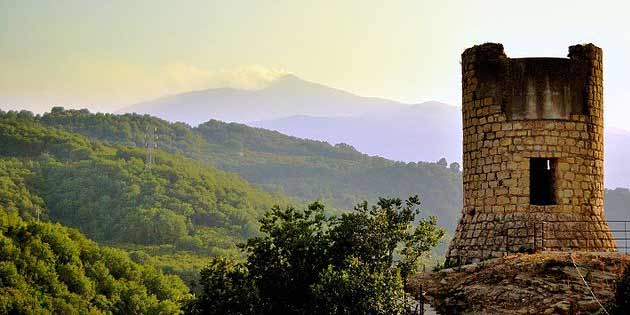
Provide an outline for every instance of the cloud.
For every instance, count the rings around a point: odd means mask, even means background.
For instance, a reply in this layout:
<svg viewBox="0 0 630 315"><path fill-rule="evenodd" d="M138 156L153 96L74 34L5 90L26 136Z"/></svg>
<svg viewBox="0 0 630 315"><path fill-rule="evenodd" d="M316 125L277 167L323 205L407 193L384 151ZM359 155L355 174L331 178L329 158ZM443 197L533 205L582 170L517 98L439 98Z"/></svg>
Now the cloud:
<svg viewBox="0 0 630 315"><path fill-rule="evenodd" d="M263 88L276 79L290 72L258 65L241 67L234 69L205 69L183 62L172 62L153 68L134 64L118 60L91 58L61 61L55 64L9 63L0 61L3 71L0 75L0 109L27 109L37 112L48 110L55 104L71 108L87 108L103 111L112 111L131 104L167 95L203 89L225 87L254 90Z"/></svg>
<svg viewBox="0 0 630 315"><path fill-rule="evenodd" d="M219 70L211 71L205 70L183 63L173 63L163 67L162 74L170 91L183 91L200 89L225 87L254 90L264 88L271 82L276 79L290 73L282 70L264 67L259 65L227 70Z"/></svg>

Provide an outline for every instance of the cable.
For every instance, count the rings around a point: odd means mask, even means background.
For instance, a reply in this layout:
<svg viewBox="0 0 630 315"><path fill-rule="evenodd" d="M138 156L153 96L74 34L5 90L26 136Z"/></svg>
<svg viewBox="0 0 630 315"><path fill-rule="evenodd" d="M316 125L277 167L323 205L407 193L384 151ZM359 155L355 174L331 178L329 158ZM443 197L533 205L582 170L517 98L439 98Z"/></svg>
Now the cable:
<svg viewBox="0 0 630 315"><path fill-rule="evenodd" d="M593 292L591 288L588 284L584 277L582 275L573 257L573 253L570 253L569 255L571 259L572 263L580 277L592 296L599 305L606 315L610 315L608 312L600 302Z"/></svg>

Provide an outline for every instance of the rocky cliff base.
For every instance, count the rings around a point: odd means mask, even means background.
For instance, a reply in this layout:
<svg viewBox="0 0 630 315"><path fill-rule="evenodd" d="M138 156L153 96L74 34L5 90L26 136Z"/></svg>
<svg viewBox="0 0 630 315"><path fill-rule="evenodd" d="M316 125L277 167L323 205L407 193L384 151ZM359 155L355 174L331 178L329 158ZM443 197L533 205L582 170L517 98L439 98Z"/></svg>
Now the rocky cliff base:
<svg viewBox="0 0 630 315"><path fill-rule="evenodd" d="M421 287L427 300L440 314L605 314L596 299L611 313L617 280L630 260L630 256L617 253L559 253L524 254L514 255L470 265L421 274L410 280L410 286L418 293ZM581 274L591 288L595 296L593 296L575 268L570 255L572 256Z"/></svg>

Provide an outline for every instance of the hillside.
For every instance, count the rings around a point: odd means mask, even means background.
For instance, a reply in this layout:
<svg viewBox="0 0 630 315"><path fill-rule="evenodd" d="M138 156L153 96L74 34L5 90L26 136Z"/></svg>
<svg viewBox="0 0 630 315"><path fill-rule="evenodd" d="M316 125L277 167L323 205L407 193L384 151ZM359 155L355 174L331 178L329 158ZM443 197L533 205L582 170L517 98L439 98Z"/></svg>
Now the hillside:
<svg viewBox="0 0 630 315"><path fill-rule="evenodd" d="M31 192L22 177L30 174L21 161L0 159L0 245L0 314L180 314L180 303L189 297L188 288L177 276L168 276L148 265L137 264L122 250L99 246L76 230L67 228L57 224L36 221L37 212L45 208L44 201Z"/></svg>
<svg viewBox="0 0 630 315"><path fill-rule="evenodd" d="M360 152L398 161L436 161L444 156L448 161L461 162L462 117L459 107L433 101L417 104L406 104L390 100L358 96L334 88L300 79L292 74L277 79L261 90L221 89L211 89L166 96L156 100L130 106L119 112L149 114L173 122L183 122L196 126L212 119L221 121L245 123L251 126L278 131L286 135L335 143L349 143ZM617 187L630 188L630 166L625 162L630 154L630 131L611 128L605 128L605 186L612 189Z"/></svg>
<svg viewBox="0 0 630 315"><path fill-rule="evenodd" d="M233 123L226 123L213 120L194 128L182 123L172 123L145 115L127 114L123 115L93 114L85 110L65 110L56 107L49 113L31 118L46 126L59 128L112 144L138 148L146 146L148 129L157 128L159 138L157 142L160 150L189 157L205 165L210 164L227 171L236 172L249 181L262 187L271 192L282 192L304 202L320 199L330 206L347 210L363 199L373 199L382 195L400 196L420 194L426 213L438 215L441 224L452 230L459 219L461 203L461 172L433 163L402 163L363 154L348 145L340 144L333 146L325 142L301 139L276 132ZM623 189L606 190L606 213L609 220L630 220L627 206L630 202L630 193ZM145 158L140 152L138 159Z"/></svg>
<svg viewBox="0 0 630 315"><path fill-rule="evenodd" d="M258 217L274 205L288 203L288 198L267 193L251 185L235 174L227 173L186 158L157 151L155 155L155 163L149 170L145 164L146 149L117 145L108 145L77 134L42 125L29 112L0 114L0 160L3 164L4 180L24 182L24 191L7 192L4 188L2 193L20 196L26 195L42 202L35 204L26 200L18 210L33 218L38 212L43 220L49 219L76 228L98 242L137 251L134 257L147 261L146 253L154 255L154 264L179 274L189 281L197 272L189 268L201 266L200 258L216 255L237 255L236 245L258 233ZM193 252L199 259L180 255Z"/></svg>
<svg viewBox="0 0 630 315"><path fill-rule="evenodd" d="M146 146L148 130L158 128L158 148L167 152L181 154L201 162L213 165L224 170L237 173L250 182L258 185L270 192L281 192L304 202L320 199L327 205L340 209L349 209L364 199L373 201L380 196L405 196L420 194L425 213L437 215L441 223L452 231L460 214L461 200L461 173L458 166L424 162L412 163L397 162L360 153L351 146L344 144L331 145L325 142L301 139L276 132L234 123L228 123L212 120L193 128L181 123L171 123L145 115L129 114L122 115L102 114L92 114L85 110L78 111L55 108L50 112L34 119L45 125L63 129L114 144L141 147Z"/></svg>

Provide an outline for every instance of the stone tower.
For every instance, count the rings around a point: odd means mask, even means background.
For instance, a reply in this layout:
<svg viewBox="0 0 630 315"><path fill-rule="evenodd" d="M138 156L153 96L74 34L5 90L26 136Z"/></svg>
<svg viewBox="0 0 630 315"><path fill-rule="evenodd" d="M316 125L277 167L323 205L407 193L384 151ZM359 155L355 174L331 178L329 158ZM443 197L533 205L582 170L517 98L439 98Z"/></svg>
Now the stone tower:
<svg viewBox="0 0 630 315"><path fill-rule="evenodd" d="M617 250L603 213L603 135L602 50L593 44L570 46L568 58L508 58L501 44L488 43L467 49L462 55L463 168L463 183L464 195L462 216L446 256L449 261L462 263L500 256L509 252L540 250L587 250L602 251Z"/></svg>

